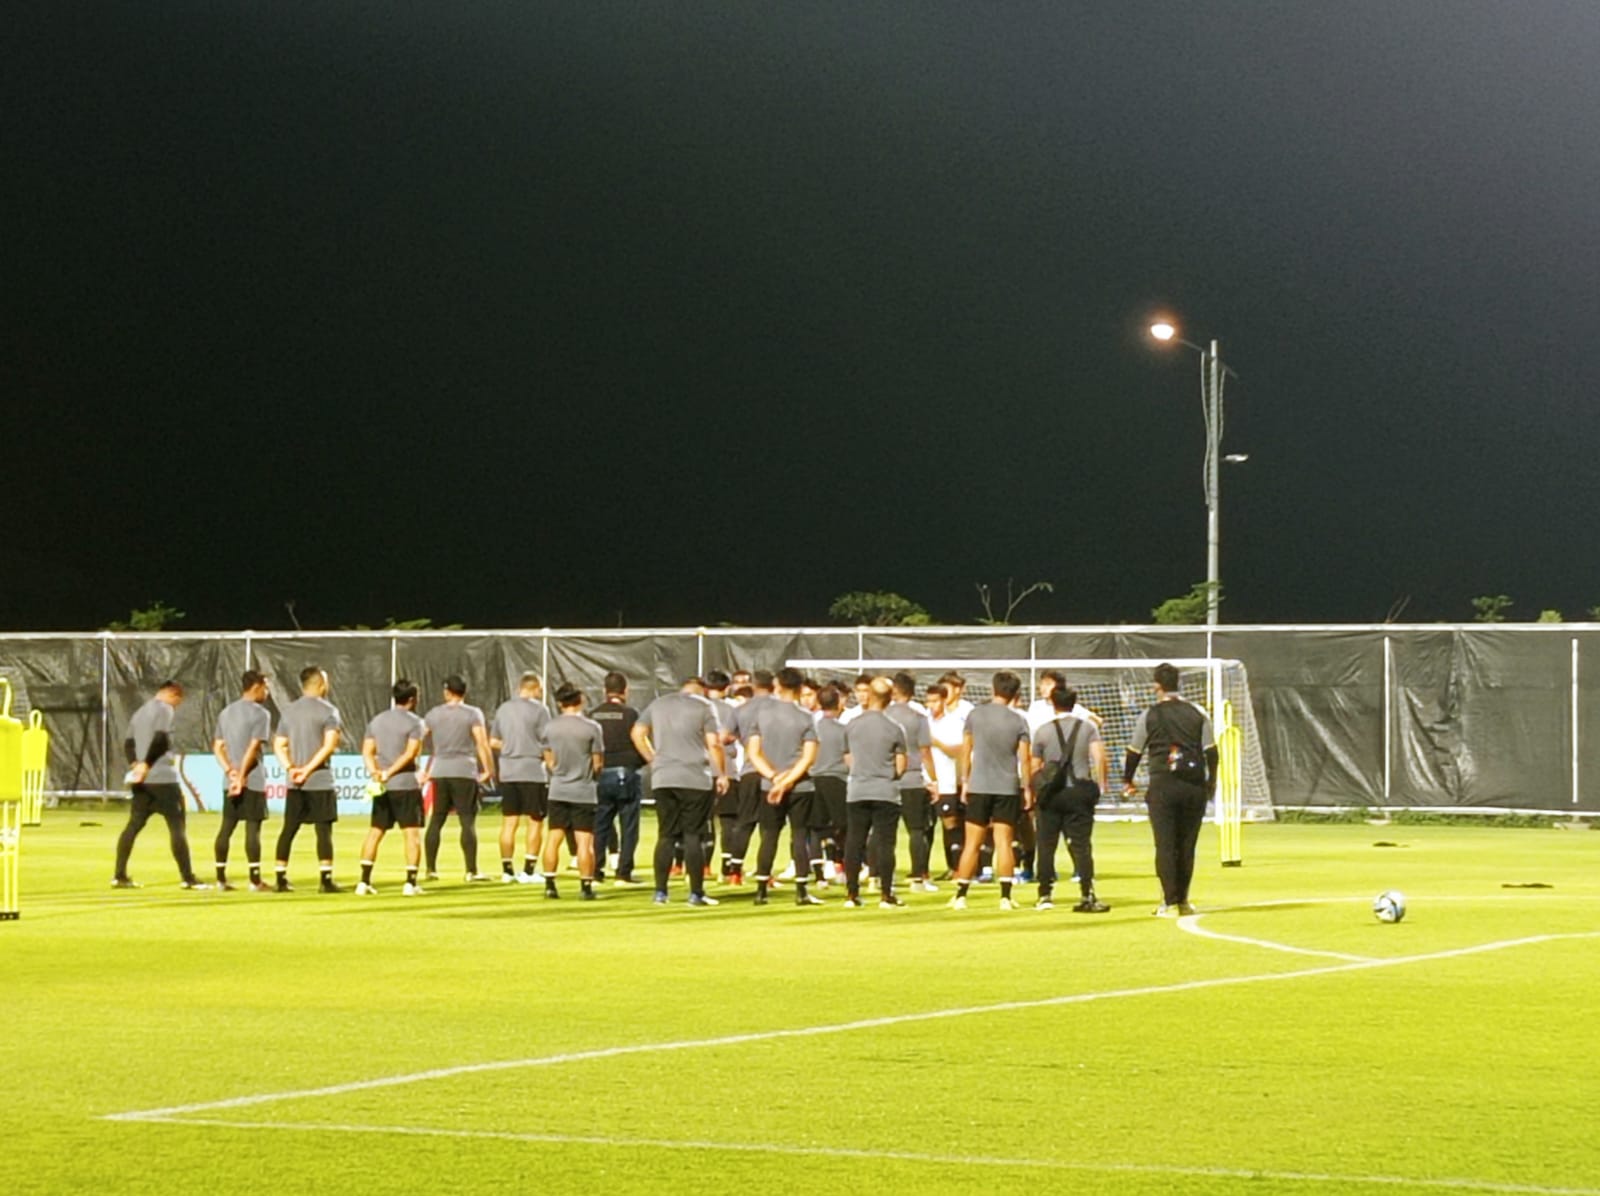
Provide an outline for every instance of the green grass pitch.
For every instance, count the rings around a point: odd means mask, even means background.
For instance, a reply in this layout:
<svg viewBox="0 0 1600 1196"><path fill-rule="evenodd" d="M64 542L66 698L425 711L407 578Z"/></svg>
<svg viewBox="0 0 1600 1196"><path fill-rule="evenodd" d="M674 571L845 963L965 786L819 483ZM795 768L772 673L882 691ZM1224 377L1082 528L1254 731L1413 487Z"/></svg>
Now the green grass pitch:
<svg viewBox="0 0 1600 1196"><path fill-rule="evenodd" d="M309 832L297 846L295 895L179 891L158 822L141 838L132 863L144 890L114 893L107 886L120 813L49 812L45 828L24 832L22 920L0 926L0 1193L795 1192L1365 1193L1405 1191L1600 1193L1600 865L1600 834L1484 827L1248 826L1245 868L1221 870L1208 826L1194 891L1203 916L1181 923L1150 917L1156 894L1147 827L1112 823L1096 832L1107 916L1026 909L1002 914L994 886L980 887L965 914L945 909L945 895L908 895L909 909L845 911L834 889L825 908L752 907L748 888L713 910L651 907L649 891L606 892L600 903L546 902L536 887L442 883L416 901L398 896L399 841L385 842L377 898L316 895ZM1369 901L1390 886L1411 900L1403 924L1378 924ZM339 824L339 877L353 881L361 826ZM207 865L214 815L191 818L197 864ZM446 840L447 876L459 875L459 852ZM496 822L481 828L491 862Z"/></svg>

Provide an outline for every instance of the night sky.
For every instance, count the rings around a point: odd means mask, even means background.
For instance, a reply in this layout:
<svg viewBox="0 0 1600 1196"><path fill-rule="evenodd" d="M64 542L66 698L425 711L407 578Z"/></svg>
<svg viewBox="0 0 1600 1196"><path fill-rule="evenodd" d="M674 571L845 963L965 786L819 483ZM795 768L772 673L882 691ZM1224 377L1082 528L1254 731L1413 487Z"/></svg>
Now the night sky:
<svg viewBox="0 0 1600 1196"><path fill-rule="evenodd" d="M1217 338L1231 367L1226 450L1250 456L1222 474L1225 622L1378 621L1406 594L1405 619L1468 619L1474 594L1509 593L1517 616L1600 605L1593 516L1600 510L1600 7L1593 3L755 3L70 3L9 6L0 92L5 522L0 545L0 628L93 629L156 597L186 609L193 628L288 628L287 599L307 629L421 616L477 627L822 623L842 590L897 589L951 623L979 616L974 582L1054 581L1018 613L1026 622L1135 622L1206 573L1198 361L1141 335L1154 314L1173 315L1191 340Z"/></svg>

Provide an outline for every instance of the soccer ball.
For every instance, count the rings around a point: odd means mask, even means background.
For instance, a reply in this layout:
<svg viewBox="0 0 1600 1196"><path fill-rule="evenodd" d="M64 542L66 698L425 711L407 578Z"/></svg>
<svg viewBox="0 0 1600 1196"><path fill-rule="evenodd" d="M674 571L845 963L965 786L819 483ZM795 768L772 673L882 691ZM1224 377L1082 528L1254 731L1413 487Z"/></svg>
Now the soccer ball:
<svg viewBox="0 0 1600 1196"><path fill-rule="evenodd" d="M1380 922L1397 923L1404 918L1406 911L1406 902L1403 894L1394 890L1388 890L1378 895L1373 902L1373 912Z"/></svg>

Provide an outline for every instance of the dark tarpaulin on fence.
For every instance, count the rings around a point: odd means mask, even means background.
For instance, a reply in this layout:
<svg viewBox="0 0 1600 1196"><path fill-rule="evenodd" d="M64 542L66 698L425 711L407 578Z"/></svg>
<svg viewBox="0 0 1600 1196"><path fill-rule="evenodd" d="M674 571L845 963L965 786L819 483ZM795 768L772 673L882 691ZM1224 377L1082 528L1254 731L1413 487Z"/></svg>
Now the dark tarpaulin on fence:
<svg viewBox="0 0 1600 1196"><path fill-rule="evenodd" d="M675 691L682 679L698 673L699 645L694 632L560 638L552 637L549 642L549 677L546 682L546 696L553 701L554 689L565 681L582 689L592 704L600 702L605 673L619 671L628 679L630 704L640 710L658 694Z"/></svg>
<svg viewBox="0 0 1600 1196"><path fill-rule="evenodd" d="M279 710L299 697L301 669L317 665L329 675L329 699L340 713L343 730L339 752L358 752L369 720L390 705L391 636L353 634L347 637L304 638L288 637L251 637L253 667L271 676L272 699L269 704L276 730ZM425 697L418 704L427 706Z"/></svg>
<svg viewBox="0 0 1600 1196"><path fill-rule="evenodd" d="M99 638L0 640L0 666L26 689L26 699L13 706L13 717L25 718L28 710L36 708L42 712L50 738L48 786L55 790L99 790L107 770L102 739L102 651Z"/></svg>
<svg viewBox="0 0 1600 1196"><path fill-rule="evenodd" d="M172 738L175 749L184 754L210 754L217 718L223 707L238 696L241 674L245 667L245 645L242 639L167 639L142 637L112 637L106 642L108 713L111 759L104 787L119 788L125 767L124 740L131 715L153 696L158 684L171 678L185 685L185 698L176 713Z"/></svg>

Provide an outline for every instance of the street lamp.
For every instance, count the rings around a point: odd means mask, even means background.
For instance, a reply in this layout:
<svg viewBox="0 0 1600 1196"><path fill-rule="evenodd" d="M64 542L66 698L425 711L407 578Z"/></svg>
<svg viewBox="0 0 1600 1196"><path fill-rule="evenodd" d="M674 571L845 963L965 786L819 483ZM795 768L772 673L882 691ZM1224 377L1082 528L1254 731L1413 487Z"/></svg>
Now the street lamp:
<svg viewBox="0 0 1600 1196"><path fill-rule="evenodd" d="M1165 343L1175 342L1196 351L1200 355L1201 373L1201 394L1207 434L1203 484L1208 514L1207 547L1207 625L1214 628L1218 622L1220 585L1219 568L1219 495L1218 476L1223 428L1223 389L1226 376L1238 377L1237 373L1220 360L1218 340L1211 340L1207 348L1181 337L1176 326L1170 322L1160 321L1150 325L1149 332L1155 340ZM1228 457L1229 461L1245 459L1245 455L1235 454Z"/></svg>

